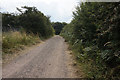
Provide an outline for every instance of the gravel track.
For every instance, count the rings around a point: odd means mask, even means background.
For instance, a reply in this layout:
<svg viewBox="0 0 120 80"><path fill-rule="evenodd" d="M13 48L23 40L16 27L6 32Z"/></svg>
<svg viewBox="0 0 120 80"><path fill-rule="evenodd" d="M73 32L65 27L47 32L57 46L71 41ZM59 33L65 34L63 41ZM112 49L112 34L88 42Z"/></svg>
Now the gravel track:
<svg viewBox="0 0 120 80"><path fill-rule="evenodd" d="M35 47L31 50L29 50L25 53L27 54L23 54L19 56L13 60L8 64L4 66L2 70L3 70L2 75L3 78L71 78L75 77L75 75L73 71L75 71L70 67L71 59L70 54L67 53L67 47L66 43L65 43L63 38L59 36L55 36L51 38L42 43L38 46Z"/></svg>

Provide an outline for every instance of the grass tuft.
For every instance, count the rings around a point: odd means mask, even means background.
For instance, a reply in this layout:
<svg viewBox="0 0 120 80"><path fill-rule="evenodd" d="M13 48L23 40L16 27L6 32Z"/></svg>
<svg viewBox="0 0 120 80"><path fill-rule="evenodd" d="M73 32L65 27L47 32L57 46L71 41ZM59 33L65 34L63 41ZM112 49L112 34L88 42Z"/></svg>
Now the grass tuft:
<svg viewBox="0 0 120 80"><path fill-rule="evenodd" d="M18 31L11 31L7 32L3 32L2 39L2 47L3 55L6 54L10 54L17 50L24 49L24 46L29 45L33 45L41 41L40 40L40 39L38 35L35 35L31 33L32 34L27 34L26 32L22 32L22 33Z"/></svg>

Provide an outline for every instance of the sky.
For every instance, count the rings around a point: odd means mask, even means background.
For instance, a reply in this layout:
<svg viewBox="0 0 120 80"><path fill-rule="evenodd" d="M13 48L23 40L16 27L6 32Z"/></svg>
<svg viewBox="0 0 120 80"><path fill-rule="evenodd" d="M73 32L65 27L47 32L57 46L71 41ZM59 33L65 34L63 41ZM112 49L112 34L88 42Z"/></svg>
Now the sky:
<svg viewBox="0 0 120 80"><path fill-rule="evenodd" d="M4 12L17 13L16 7L20 8L22 6L28 6L33 7L31 6L38 7L36 8L47 16L51 16L50 20L53 22L58 22L56 21L61 22L65 22L69 23L72 19L72 12L75 11L75 7L79 4L80 0L0 0L0 12Z"/></svg>

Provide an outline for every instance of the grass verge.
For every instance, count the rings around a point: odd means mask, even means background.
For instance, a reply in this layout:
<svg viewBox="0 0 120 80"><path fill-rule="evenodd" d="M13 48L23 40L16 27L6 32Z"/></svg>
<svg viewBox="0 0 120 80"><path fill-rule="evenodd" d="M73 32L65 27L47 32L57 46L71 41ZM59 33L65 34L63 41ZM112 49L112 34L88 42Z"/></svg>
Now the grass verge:
<svg viewBox="0 0 120 80"><path fill-rule="evenodd" d="M25 48L23 47L26 46L35 45L35 44L40 42L40 39L38 35L35 35L31 33L32 34L27 34L26 32L12 31L8 31L10 32L3 32L2 39L2 55L4 56L6 54L11 54L15 52L16 51L18 51Z"/></svg>

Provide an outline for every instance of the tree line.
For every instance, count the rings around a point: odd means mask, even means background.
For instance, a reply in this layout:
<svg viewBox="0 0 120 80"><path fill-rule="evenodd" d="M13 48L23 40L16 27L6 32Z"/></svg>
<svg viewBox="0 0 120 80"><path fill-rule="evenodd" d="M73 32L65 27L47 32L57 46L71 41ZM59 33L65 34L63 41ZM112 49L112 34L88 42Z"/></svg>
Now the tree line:
<svg viewBox="0 0 120 80"><path fill-rule="evenodd" d="M3 32L5 31L9 31L10 29L15 30L19 30L23 29L28 33L33 33L39 35L41 37L47 38L54 35L54 30L51 23L50 18L49 16L46 16L35 7L31 7L23 6L25 7L18 8L16 9L20 12L19 14L11 13L2 13L2 17L3 27L2 25L3 29L2 28Z"/></svg>
<svg viewBox="0 0 120 80"><path fill-rule="evenodd" d="M59 35L65 25L67 25L67 23L65 22L52 22L52 25L55 30L55 34L58 35Z"/></svg>
<svg viewBox="0 0 120 80"><path fill-rule="evenodd" d="M72 50L76 53L76 58L78 61L78 62L86 64L86 70L89 70L85 73L89 74L86 76L90 77L97 78L103 77L101 78L120 78L120 2L110 2L112 3L106 2L107 3L101 2L84 2L86 3L81 3L76 7L76 11L74 12L73 13L73 20L69 24L64 27L61 33L61 34L71 46Z"/></svg>

